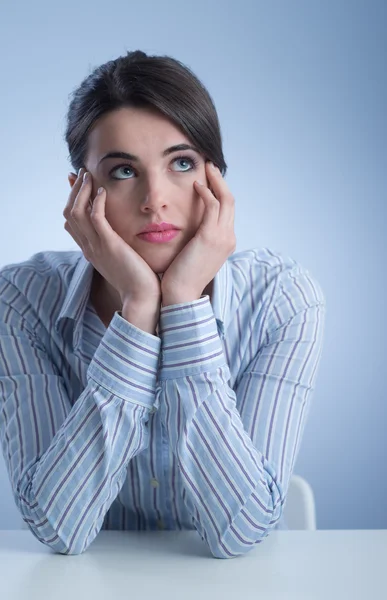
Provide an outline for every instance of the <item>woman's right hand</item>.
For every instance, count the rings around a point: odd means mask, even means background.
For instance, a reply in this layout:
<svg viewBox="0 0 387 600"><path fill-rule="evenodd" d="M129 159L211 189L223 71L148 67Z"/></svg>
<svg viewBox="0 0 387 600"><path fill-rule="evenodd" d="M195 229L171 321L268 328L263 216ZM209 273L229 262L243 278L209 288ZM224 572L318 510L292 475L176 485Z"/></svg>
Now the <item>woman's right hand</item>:
<svg viewBox="0 0 387 600"><path fill-rule="evenodd" d="M159 277L149 266L143 258L114 231L105 216L106 190L96 195L91 206L92 176L88 172L88 182L83 181L84 170L82 168L72 188L67 204L63 212L66 222L64 227L81 249L85 257L106 280L117 290L120 295L122 303L133 302L139 306L143 303L161 302L161 286Z"/></svg>

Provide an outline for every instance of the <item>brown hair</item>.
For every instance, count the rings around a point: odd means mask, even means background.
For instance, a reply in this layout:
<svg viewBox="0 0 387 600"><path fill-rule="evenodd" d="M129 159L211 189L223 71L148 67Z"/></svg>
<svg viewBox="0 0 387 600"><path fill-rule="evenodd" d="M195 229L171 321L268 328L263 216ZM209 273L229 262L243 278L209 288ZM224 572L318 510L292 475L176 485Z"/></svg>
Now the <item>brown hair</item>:
<svg viewBox="0 0 387 600"><path fill-rule="evenodd" d="M84 165L87 155L87 135L99 117L109 112L123 107L154 108L173 121L199 150L205 160L212 160L224 176L227 169L223 154L220 126L215 106L208 91L190 69L179 61L169 56L149 56L142 51L137 50L101 65L85 78L77 89L73 92L67 115L65 138L69 151L69 158L76 174Z"/></svg>

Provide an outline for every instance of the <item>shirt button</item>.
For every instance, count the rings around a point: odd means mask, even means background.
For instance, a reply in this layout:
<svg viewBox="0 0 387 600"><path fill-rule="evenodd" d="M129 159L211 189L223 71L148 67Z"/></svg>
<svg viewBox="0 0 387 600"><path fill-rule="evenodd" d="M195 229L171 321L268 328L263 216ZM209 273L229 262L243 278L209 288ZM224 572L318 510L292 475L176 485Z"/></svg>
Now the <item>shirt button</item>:
<svg viewBox="0 0 387 600"><path fill-rule="evenodd" d="M150 482L152 487L157 488L159 485L159 481L158 483L157 479L151 479L151 481Z"/></svg>
<svg viewBox="0 0 387 600"><path fill-rule="evenodd" d="M157 522L157 526L159 530L163 530L164 529L164 525L162 520L158 520Z"/></svg>

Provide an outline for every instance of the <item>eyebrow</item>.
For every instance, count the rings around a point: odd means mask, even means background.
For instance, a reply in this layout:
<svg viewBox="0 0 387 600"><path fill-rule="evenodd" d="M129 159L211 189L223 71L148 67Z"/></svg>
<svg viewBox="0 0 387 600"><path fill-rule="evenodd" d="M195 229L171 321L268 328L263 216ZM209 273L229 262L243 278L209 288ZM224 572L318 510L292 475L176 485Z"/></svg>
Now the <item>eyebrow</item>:
<svg viewBox="0 0 387 600"><path fill-rule="evenodd" d="M139 157L130 153L119 151L111 151L105 155L101 158L98 164L107 159L112 158L117 158L129 160L136 162L140 161ZM172 153L177 151L192 150L200 154L199 150L195 147L188 144L183 143L174 145L164 150L160 156L165 157Z"/></svg>

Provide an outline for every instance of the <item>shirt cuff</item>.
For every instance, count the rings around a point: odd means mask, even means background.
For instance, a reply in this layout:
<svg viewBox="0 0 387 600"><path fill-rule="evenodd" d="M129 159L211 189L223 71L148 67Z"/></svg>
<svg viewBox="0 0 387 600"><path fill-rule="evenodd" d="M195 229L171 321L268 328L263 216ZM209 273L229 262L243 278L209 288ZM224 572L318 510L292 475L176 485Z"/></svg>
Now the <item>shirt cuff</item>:
<svg viewBox="0 0 387 600"><path fill-rule="evenodd" d="M144 406L153 412L158 409L155 394L161 343L161 339L138 328L123 318L120 311L116 311L91 361L86 374L99 384L124 400Z"/></svg>
<svg viewBox="0 0 387 600"><path fill-rule="evenodd" d="M159 378L163 380L198 374L227 366L223 350L223 346L218 333L217 324L208 295L202 295L199 299L189 302L171 305L161 308L159 322L159 332L162 342Z"/></svg>

